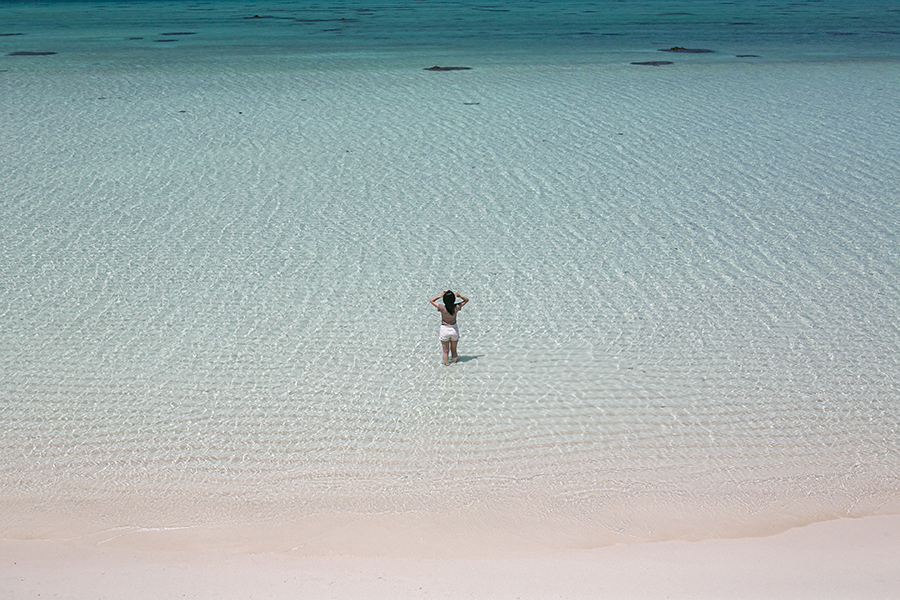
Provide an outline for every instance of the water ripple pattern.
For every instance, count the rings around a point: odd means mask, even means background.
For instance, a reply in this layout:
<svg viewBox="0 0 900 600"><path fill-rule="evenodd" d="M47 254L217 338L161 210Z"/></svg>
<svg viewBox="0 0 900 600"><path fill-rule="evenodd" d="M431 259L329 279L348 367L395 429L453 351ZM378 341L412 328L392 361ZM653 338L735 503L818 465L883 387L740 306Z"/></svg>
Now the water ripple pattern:
<svg viewBox="0 0 900 600"><path fill-rule="evenodd" d="M605 543L619 536L642 539L757 533L825 518L899 509L900 399L900 126L896 64L670 69L607 67L552 70L500 65L450 73L426 73L418 63L403 69L232 73L4 74L0 96L0 282L0 534L7 536L58 536L68 518L80 533L115 527L153 528L298 521L322 515L456 515L474 528L507 526L484 515L507 515L513 535L572 546ZM438 316L426 300L449 286L473 299L460 315L462 362L443 368L437 338Z"/></svg>

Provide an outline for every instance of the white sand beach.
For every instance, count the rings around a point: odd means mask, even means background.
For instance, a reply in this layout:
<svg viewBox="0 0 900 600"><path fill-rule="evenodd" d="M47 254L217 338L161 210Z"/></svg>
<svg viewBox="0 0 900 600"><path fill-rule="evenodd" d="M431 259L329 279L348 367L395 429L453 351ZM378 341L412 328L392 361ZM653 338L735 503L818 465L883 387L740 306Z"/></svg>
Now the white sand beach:
<svg viewBox="0 0 900 600"><path fill-rule="evenodd" d="M132 600L168 598L229 599L349 598L382 599L411 598L636 598L692 598L893 599L900 588L900 514L817 523L769 537L618 545L594 549L557 551L530 554L436 560L345 557L314 557L269 553L183 552L76 546L44 541L0 541L0 598L65 598L75 600L101 598Z"/></svg>

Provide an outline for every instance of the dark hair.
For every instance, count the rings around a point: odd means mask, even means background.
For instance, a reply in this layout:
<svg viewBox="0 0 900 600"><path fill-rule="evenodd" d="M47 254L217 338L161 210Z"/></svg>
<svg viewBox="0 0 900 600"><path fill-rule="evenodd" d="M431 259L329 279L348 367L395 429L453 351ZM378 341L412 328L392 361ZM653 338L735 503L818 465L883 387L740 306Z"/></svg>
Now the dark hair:
<svg viewBox="0 0 900 600"><path fill-rule="evenodd" d="M446 290L443 295L443 301L445 306L447 310L451 315L455 313L455 295L452 291Z"/></svg>

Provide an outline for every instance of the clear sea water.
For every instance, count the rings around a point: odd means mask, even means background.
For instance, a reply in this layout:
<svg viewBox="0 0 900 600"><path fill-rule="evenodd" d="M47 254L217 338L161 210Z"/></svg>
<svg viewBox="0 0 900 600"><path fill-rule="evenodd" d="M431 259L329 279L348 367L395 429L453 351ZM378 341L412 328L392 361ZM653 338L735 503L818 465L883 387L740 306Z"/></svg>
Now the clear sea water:
<svg viewBox="0 0 900 600"><path fill-rule="evenodd" d="M895 2L529 1L299 1L2 2L0 16L0 537L327 553L435 554L585 547L628 541L760 535L825 519L900 512L900 10ZM472 298L460 317L460 364L441 366L437 313L426 301L448 287ZM660 53L671 47L712 50L706 53ZM435 65L469 70L426 71Z"/></svg>

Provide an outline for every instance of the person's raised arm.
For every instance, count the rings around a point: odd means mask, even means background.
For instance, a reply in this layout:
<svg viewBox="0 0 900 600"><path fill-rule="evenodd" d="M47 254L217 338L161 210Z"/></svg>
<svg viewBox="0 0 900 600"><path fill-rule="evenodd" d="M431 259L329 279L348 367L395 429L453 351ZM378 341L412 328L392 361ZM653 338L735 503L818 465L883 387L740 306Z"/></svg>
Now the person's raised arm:
<svg viewBox="0 0 900 600"><path fill-rule="evenodd" d="M456 296L461 299L462 299L462 303L461 301L460 306L464 306L469 300L469 299L462 295L457 293Z"/></svg>
<svg viewBox="0 0 900 600"><path fill-rule="evenodd" d="M440 305L437 304L436 301L441 298L442 298L443 294L442 292L442 294L435 297L428 301L434 306L434 307L440 309Z"/></svg>

